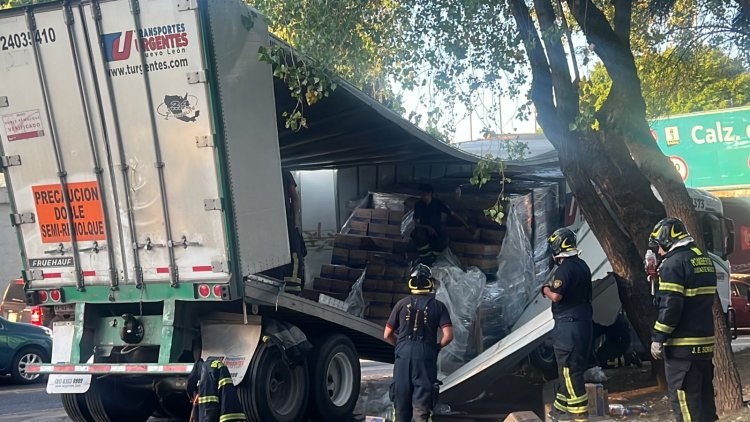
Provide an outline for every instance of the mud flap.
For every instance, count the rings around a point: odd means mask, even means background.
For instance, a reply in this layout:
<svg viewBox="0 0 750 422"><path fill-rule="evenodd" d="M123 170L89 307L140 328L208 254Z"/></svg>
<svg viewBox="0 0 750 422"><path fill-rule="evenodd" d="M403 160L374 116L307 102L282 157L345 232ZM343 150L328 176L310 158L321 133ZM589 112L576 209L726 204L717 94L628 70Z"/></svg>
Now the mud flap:
<svg viewBox="0 0 750 422"><path fill-rule="evenodd" d="M51 360L52 363L63 362L70 362L73 347L78 347L78 345L74 345L75 335L75 324L71 321L64 321L53 323L53 344ZM87 392L90 387L92 379L92 375L88 374L50 374L48 378L46 390L48 394L55 394L74 393L78 394ZM88 363L93 363L93 356L92 356Z"/></svg>

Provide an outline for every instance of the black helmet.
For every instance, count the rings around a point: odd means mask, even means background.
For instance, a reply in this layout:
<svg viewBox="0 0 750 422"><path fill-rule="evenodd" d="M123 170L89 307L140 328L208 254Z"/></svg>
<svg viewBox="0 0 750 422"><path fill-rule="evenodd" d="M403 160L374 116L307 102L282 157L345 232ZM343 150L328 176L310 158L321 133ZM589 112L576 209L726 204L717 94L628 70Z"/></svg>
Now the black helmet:
<svg viewBox="0 0 750 422"><path fill-rule="evenodd" d="M663 219L656 224L649 238L649 248L656 248L660 246L664 251L668 251L673 247L675 243L690 236L690 235L682 221L678 219L669 217Z"/></svg>
<svg viewBox="0 0 750 422"><path fill-rule="evenodd" d="M576 249L577 245L576 236L574 232L566 228L559 228L548 239L548 245L550 250L552 251L553 257L562 257L576 255L577 251Z"/></svg>
<svg viewBox="0 0 750 422"><path fill-rule="evenodd" d="M408 286L412 294L421 294L430 293L433 289L433 281L431 269L426 265L419 263L412 268L408 281Z"/></svg>

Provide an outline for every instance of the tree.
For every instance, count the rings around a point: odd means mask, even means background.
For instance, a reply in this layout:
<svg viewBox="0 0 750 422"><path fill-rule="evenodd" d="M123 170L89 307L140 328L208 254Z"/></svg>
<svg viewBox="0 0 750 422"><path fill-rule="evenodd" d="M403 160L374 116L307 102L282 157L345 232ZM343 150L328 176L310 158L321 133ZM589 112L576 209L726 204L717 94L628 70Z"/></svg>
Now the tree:
<svg viewBox="0 0 750 422"><path fill-rule="evenodd" d="M715 46L739 45L741 38L733 36L747 30L742 17L742 1L732 3L721 0L657 0L634 2L627 0L466 0L459 2L436 0L405 0L393 5L391 27L372 26L370 38L386 46L392 60L383 63L394 79L408 86L428 86L431 96L445 103L462 102L471 110L476 89L515 95L530 81L530 98L536 109L538 122L557 151L564 176L582 207L583 213L604 249L616 275L621 298L642 342L648 345L655 315L641 262L652 226L666 214L683 219L692 233L701 233L700 224L681 178L651 138L638 64L634 52L703 41ZM728 339L725 322L717 300L714 308L717 342L715 359L717 403L720 410L733 410L742 406L741 388ZM581 82L579 60L597 59L611 81L610 87L592 102ZM317 29L317 44L341 45L339 31ZM304 2L307 9L328 8L326 2ZM337 29L342 22L323 20L317 24ZM354 9L363 9L362 2L351 2ZM660 193L663 203L656 199L652 186ZM283 3L294 3L298 0L276 0ZM586 46L574 45L582 38Z"/></svg>
<svg viewBox="0 0 750 422"><path fill-rule="evenodd" d="M741 60L730 57L718 48L703 45L689 48L669 47L662 52L648 51L636 56L636 63L643 87L643 94L647 108L646 112L648 119L668 115L744 106L750 104L750 73ZM595 103L595 107L600 107L611 86L611 81L604 66L598 63L583 87L590 97L585 100ZM687 79L690 83L684 83Z"/></svg>

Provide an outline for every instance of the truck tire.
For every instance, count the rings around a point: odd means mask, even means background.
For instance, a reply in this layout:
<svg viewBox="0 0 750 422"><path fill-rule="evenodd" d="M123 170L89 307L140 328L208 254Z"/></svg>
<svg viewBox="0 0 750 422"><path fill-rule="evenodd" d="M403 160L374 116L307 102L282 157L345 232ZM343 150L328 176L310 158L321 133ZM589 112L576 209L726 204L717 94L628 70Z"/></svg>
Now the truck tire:
<svg viewBox="0 0 750 422"><path fill-rule="evenodd" d="M529 360L531 365L541 372L545 379L545 380L550 381L558 378L558 369L553 347L545 342L535 349L529 354Z"/></svg>
<svg viewBox="0 0 750 422"><path fill-rule="evenodd" d="M238 395L244 411L255 422L297 422L302 420L307 406L309 383L306 361L302 360L299 364L291 366L284 360L281 350L277 346L267 343L261 343L256 351L249 368L248 373L238 387Z"/></svg>
<svg viewBox="0 0 750 422"><path fill-rule="evenodd" d="M156 408L156 395L151 391L132 388L123 383L116 377L110 378L101 378L93 380L89 389L85 394L86 404L95 422L146 422Z"/></svg>
<svg viewBox="0 0 750 422"><path fill-rule="evenodd" d="M359 361L355 346L346 335L336 334L325 338L322 342L316 344L308 360L312 371L311 376L309 410L323 419L320 420L344 420L348 417L351 418L354 408L359 397L361 372Z"/></svg>
<svg viewBox="0 0 750 422"><path fill-rule="evenodd" d="M70 419L75 422L95 422L86 404L85 398L85 394L61 394L60 396L64 410Z"/></svg>

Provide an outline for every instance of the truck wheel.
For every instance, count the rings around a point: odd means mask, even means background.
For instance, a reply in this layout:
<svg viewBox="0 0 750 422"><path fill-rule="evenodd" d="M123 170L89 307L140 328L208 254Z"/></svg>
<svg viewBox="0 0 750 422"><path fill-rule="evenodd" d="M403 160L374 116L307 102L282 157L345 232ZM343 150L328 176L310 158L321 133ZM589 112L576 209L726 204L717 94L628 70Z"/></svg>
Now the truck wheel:
<svg viewBox="0 0 750 422"><path fill-rule="evenodd" d="M156 395L150 391L132 388L121 382L117 377L113 378L102 378L93 380L89 389L85 395L86 403L93 418L97 422L143 422L148 420L156 407Z"/></svg>
<svg viewBox="0 0 750 422"><path fill-rule="evenodd" d="M549 381L557 379L558 375L557 363L554 352L554 348L550 345L544 343L529 353L529 359L532 366L541 371L545 379Z"/></svg>
<svg viewBox="0 0 750 422"><path fill-rule="evenodd" d="M309 409L323 419L320 420L342 420L351 416L359 396L361 371L358 357L355 346L347 336L338 334L327 337L321 343L316 344L308 360L312 368Z"/></svg>
<svg viewBox="0 0 750 422"><path fill-rule="evenodd" d="M69 418L75 422L95 422L86 404L85 398L85 394L62 394L60 395L63 407Z"/></svg>
<svg viewBox="0 0 750 422"><path fill-rule="evenodd" d="M296 422L302 419L307 406L308 392L308 372L305 360L293 366L289 365L284 359L280 350L277 346L266 343L261 343L256 351L247 374L238 388L238 395L244 411L254 422Z"/></svg>

